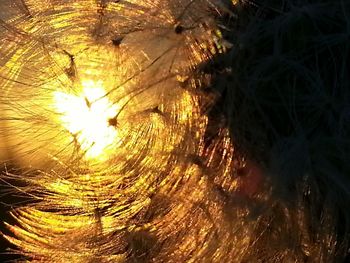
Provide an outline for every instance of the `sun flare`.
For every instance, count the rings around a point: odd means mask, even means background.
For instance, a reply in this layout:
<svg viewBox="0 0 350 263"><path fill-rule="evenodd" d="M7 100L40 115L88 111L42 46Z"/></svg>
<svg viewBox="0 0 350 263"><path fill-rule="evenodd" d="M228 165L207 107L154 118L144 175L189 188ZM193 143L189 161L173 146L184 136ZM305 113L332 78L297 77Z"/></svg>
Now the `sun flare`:
<svg viewBox="0 0 350 263"><path fill-rule="evenodd" d="M106 149L113 144L117 143L120 139L118 136L118 132L115 118L120 109L119 105L111 103L105 95L107 93L104 89L102 81L84 80L86 81L82 81L82 93L78 96L60 92L54 92L55 107L60 115L60 120L64 128L70 132L74 136L74 140L79 144L79 146L85 153L86 158L90 159L103 158Z"/></svg>

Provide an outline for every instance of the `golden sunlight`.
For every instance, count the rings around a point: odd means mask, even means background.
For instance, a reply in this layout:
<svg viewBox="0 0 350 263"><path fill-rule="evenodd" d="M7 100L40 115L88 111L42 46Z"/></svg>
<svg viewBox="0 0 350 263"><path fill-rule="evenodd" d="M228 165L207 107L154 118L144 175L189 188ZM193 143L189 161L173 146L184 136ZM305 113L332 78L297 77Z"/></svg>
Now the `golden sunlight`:
<svg viewBox="0 0 350 263"><path fill-rule="evenodd" d="M60 120L64 128L68 130L74 137L74 139L85 153L86 158L91 159L103 159L107 156L104 154L106 149L113 144L119 141L118 132L116 128L117 124L115 118L120 109L119 105L111 103L105 95L106 93L104 89L102 81L85 80L81 82L82 88L82 92L80 96L73 95L61 92L54 92L55 106L60 115Z"/></svg>

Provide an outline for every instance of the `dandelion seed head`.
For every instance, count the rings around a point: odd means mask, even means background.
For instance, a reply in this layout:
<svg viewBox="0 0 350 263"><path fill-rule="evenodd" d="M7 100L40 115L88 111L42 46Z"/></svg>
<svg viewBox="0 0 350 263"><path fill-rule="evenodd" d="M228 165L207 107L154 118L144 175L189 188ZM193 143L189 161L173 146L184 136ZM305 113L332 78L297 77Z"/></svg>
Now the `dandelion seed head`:
<svg viewBox="0 0 350 263"><path fill-rule="evenodd" d="M350 216L337 207L347 207L348 196L339 192L349 185L344 176L350 169L345 163L348 158L345 118L337 127L337 119L330 116L345 102L349 88L331 95L342 97L338 105L328 112L330 94L322 85L331 87L346 82L345 60L339 59L346 49L339 51L324 41L338 43L334 35L344 36L341 30L333 30L337 20L340 28L348 16L340 3L322 0L322 5L307 2L304 9L294 8L294 0L286 1L280 9L276 1L192 0L0 0L0 142L15 167L0 177L24 183L13 188L30 199L28 204L18 205L11 213L17 224L5 224L11 233L3 235L18 249L18 254L33 262L283 262L338 262L348 248ZM321 126L334 127L324 132L333 138L324 139ZM317 122L321 115L326 115L326 121ZM307 51L299 52L301 46L308 46ZM310 10L320 10L312 15Z"/></svg>

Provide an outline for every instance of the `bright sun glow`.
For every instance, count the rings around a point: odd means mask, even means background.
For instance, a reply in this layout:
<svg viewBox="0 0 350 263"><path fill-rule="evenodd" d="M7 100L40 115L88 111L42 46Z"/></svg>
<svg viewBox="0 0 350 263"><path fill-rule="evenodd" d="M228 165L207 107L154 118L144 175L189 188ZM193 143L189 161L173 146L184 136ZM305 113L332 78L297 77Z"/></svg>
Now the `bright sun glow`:
<svg viewBox="0 0 350 263"><path fill-rule="evenodd" d="M82 82L83 91L81 95L79 96L72 95L61 92L54 92L55 104L59 114L61 114L60 119L64 128L74 135L82 150L85 151L85 156L88 158L98 158L102 157L105 150L115 142L119 140L116 127L110 124L110 120L114 118L120 109L120 108L117 104L113 104L104 96L106 92L103 87L103 81L98 81L86 80Z"/></svg>

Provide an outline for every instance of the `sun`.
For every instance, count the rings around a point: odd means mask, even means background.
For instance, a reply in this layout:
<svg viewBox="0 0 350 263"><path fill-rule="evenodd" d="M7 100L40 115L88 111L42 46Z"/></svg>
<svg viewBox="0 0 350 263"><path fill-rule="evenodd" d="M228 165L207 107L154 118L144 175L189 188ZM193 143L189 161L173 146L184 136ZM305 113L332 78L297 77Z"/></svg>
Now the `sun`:
<svg viewBox="0 0 350 263"><path fill-rule="evenodd" d="M120 105L110 102L106 95L106 92L103 86L103 81L85 80L81 82L82 90L81 94L73 95L58 91L54 91L54 102L56 110L59 115L59 120L62 126L73 135L73 139L78 143L80 148L85 154L85 158L90 159L106 159L106 150L111 146L121 141L118 135L116 116L120 110Z"/></svg>

